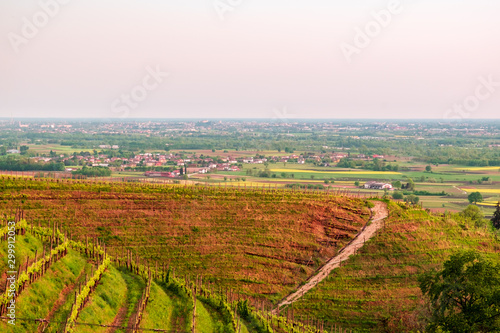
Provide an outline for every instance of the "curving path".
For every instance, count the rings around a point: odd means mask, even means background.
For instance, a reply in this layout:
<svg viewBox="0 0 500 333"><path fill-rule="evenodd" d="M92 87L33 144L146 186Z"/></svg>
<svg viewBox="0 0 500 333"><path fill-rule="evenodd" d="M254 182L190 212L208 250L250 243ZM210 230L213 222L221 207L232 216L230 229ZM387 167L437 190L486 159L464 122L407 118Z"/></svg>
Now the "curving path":
<svg viewBox="0 0 500 333"><path fill-rule="evenodd" d="M296 291L284 298L272 312L276 314L281 307L292 303L298 301L301 297L329 275L331 271L340 266L341 262L345 261L360 248L363 246L365 241L370 239L379 229L383 227L383 221L388 215L387 207L385 203L378 201L373 201L375 206L371 209L373 214L369 224L346 246L334 257L329 260L324 266L319 269L315 275L310 278L307 282Z"/></svg>

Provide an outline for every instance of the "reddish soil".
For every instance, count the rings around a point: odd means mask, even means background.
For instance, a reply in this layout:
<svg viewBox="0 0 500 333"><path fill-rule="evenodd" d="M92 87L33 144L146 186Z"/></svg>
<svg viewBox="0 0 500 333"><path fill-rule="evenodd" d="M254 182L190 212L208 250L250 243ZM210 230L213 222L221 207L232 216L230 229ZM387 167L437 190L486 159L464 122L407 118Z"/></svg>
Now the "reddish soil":
<svg viewBox="0 0 500 333"><path fill-rule="evenodd" d="M378 201L374 201L375 206L372 210L373 214L370 224L365 227L355 238L355 239L340 251L339 254L332 258L322 267L302 286L279 303L277 309L273 310L276 314L279 308L297 301L306 293L322 281L336 268L340 266L341 262L348 260L351 255L355 254L357 250L363 246L365 242L371 238L379 229L383 227L383 221L388 215L387 205Z"/></svg>

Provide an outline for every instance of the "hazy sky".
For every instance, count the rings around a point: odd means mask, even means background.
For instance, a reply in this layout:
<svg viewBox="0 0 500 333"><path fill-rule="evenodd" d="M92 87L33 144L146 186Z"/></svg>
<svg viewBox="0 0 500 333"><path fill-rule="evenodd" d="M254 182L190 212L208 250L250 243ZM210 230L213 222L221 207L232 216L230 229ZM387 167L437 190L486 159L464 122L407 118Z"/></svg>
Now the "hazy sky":
<svg viewBox="0 0 500 333"><path fill-rule="evenodd" d="M37 0L0 0L0 117L91 117L234 118L238 117L279 118L500 118L500 0L410 0L406 1L344 0Z"/></svg>

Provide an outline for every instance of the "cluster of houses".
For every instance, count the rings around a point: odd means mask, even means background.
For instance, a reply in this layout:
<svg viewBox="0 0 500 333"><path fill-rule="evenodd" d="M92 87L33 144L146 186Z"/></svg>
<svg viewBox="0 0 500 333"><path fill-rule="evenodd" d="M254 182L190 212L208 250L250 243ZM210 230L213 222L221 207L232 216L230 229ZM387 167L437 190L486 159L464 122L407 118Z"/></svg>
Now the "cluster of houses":
<svg viewBox="0 0 500 333"><path fill-rule="evenodd" d="M193 155L188 157L170 153L146 153L138 154L132 157L110 157L103 153L95 155L88 153L72 156L67 155L30 157L34 162L48 162L56 160L64 163L69 166L77 164L82 165L109 167L116 171L123 171L140 167L170 167L187 168L188 173L199 173L203 174L215 171L241 171L238 165L245 164L284 163L291 162L300 164L309 163L315 163L319 165L332 166L343 158L350 157L354 159L358 159L383 158L383 156L376 155L372 156L366 156L362 154L351 156L345 152L332 152L334 153L303 154L299 155L291 153L289 156L269 156L265 157L261 155L234 158L230 156L226 157L221 157L199 156ZM167 172L148 171L145 176L156 177L176 177L180 175L180 170ZM119 149L119 145L100 145L99 148L104 149ZM369 188L375 188L380 185L369 185L374 187ZM387 185L381 188L388 188Z"/></svg>
<svg viewBox="0 0 500 333"><path fill-rule="evenodd" d="M204 174L214 170L215 169L218 171L238 171L241 169L238 167L233 165L229 165L226 163L221 164L215 164L209 165L213 168L207 167L200 167L192 166L186 167L187 174L197 173ZM143 174L148 177L162 177L173 178L178 177L182 174L180 170L176 170L169 172L151 171L147 171Z"/></svg>
<svg viewBox="0 0 500 333"><path fill-rule="evenodd" d="M119 167L117 166L134 168L139 166L152 167L166 166L169 165L196 167L201 166L200 170L203 174L203 169L206 172L212 169L216 169L220 171L239 171L235 164L263 164L267 162L295 162L303 165L306 161L305 157L293 154L288 156L272 156L267 158L249 157L231 158L233 157L212 158L208 156L203 157L181 158L177 155L171 154L162 154L142 153L130 158L120 157L109 157L105 154L93 155L77 155L76 158L79 165L84 164L94 166ZM307 157L308 160L319 162L326 158L330 158L335 162L348 155L346 154L337 154L333 155L323 154L313 155ZM74 158L70 156L61 155L52 157L43 156L39 157L32 157L33 161L48 162L55 160L65 162ZM119 149L119 146L101 145L100 148L105 149Z"/></svg>

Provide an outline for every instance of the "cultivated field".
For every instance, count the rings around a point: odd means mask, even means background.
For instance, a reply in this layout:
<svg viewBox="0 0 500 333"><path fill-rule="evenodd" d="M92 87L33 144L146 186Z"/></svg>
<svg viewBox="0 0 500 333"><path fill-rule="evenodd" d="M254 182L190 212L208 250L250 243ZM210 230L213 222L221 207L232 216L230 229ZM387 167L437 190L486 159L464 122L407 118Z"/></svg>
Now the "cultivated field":
<svg viewBox="0 0 500 333"><path fill-rule="evenodd" d="M0 209L7 212L15 207L22 207L30 221L44 225L55 222L67 229L75 238L96 237L107 243L110 253L120 257L128 248L150 263L157 262L174 267L178 274L193 276L199 275L224 287L237 288L240 293L275 301L294 288L344 245L352 239L369 218L369 211L363 199L339 197L318 192L267 190L247 190L232 188L193 187L112 183L105 184L16 180L2 178L0 183L2 189Z"/></svg>
<svg viewBox="0 0 500 333"><path fill-rule="evenodd" d="M340 326L349 327L361 332L401 332L423 330L420 316L426 315L423 298L419 288L417 278L424 272L439 268L449 255L459 250L472 249L485 253L494 260L499 262L500 244L491 231L482 227L478 228L468 222L458 220L449 215L445 216L430 215L423 210L408 208L391 203L389 207L390 217L386 220L385 227L371 240L344 266L334 272L294 306L294 312L303 318L310 317L318 318Z"/></svg>

